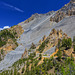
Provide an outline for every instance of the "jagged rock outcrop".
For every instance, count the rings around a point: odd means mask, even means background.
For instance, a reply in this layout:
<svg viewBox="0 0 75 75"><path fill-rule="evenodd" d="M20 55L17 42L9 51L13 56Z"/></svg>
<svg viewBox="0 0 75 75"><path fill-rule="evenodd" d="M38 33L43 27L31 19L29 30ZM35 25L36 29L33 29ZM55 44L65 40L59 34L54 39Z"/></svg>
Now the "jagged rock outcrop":
<svg viewBox="0 0 75 75"><path fill-rule="evenodd" d="M45 15L47 16L52 14L53 12L54 14L54 11L50 11L50 12L44 14L40 14L36 13L34 14L29 18L23 22L22 22L18 24L24 23L28 23L36 18L40 18Z"/></svg>
<svg viewBox="0 0 75 75"><path fill-rule="evenodd" d="M64 5L60 10L58 10L54 17L52 17L51 16L50 21L57 22L57 23L61 21L61 20L67 16L74 16L75 14L75 0L71 0L68 4Z"/></svg>

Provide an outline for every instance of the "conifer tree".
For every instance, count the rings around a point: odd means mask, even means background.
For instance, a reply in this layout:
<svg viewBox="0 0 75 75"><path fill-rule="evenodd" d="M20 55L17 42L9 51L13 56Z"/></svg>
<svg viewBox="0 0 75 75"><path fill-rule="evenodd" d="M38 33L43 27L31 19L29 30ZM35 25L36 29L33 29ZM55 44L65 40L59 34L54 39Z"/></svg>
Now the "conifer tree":
<svg viewBox="0 0 75 75"><path fill-rule="evenodd" d="M39 55L39 60L43 59L42 58L42 55L40 53Z"/></svg>
<svg viewBox="0 0 75 75"><path fill-rule="evenodd" d="M57 51L58 60L61 61L62 55L60 48L58 52Z"/></svg>

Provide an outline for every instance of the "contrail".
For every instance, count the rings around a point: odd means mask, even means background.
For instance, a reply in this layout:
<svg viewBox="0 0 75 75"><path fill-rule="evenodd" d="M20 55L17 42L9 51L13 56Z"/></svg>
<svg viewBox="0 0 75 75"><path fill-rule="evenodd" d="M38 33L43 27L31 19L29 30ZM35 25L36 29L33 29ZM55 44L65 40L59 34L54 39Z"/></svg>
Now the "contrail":
<svg viewBox="0 0 75 75"><path fill-rule="evenodd" d="M2 5L10 8L20 12L25 12L19 8L9 4L4 2L1 2Z"/></svg>

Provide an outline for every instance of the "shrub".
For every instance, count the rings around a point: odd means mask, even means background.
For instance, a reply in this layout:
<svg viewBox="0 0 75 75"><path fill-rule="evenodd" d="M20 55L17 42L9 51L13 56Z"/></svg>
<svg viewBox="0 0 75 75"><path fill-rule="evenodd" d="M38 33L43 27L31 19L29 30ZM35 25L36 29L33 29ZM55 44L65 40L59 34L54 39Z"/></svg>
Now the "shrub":
<svg viewBox="0 0 75 75"><path fill-rule="evenodd" d="M63 39L62 42L62 47L66 47L66 49L70 49L72 45L72 41L71 38L67 38L69 39Z"/></svg>
<svg viewBox="0 0 75 75"><path fill-rule="evenodd" d="M59 49L58 53L57 51L58 60L60 61L62 56L61 50Z"/></svg>
<svg viewBox="0 0 75 75"><path fill-rule="evenodd" d="M25 70L23 66L22 71L22 73L24 73L24 69Z"/></svg>
<svg viewBox="0 0 75 75"><path fill-rule="evenodd" d="M42 55L40 53L39 55L39 60L43 59L42 58Z"/></svg>
<svg viewBox="0 0 75 75"><path fill-rule="evenodd" d="M75 45L73 47L74 49L74 53L75 51Z"/></svg>

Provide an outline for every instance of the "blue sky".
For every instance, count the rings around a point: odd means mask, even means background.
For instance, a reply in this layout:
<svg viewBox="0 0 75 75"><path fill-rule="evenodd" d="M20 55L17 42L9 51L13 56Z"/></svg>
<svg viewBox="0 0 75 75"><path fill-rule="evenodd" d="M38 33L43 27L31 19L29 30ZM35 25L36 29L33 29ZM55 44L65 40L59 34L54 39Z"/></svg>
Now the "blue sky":
<svg viewBox="0 0 75 75"><path fill-rule="evenodd" d="M71 0L0 0L0 28L3 28L5 26L9 26L10 27L14 25L16 25L21 22L25 20L31 16L32 14L37 13L46 13L53 10L55 11L59 9L70 1Z"/></svg>

